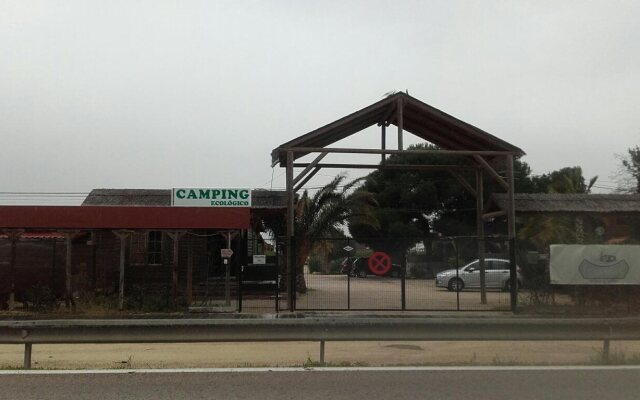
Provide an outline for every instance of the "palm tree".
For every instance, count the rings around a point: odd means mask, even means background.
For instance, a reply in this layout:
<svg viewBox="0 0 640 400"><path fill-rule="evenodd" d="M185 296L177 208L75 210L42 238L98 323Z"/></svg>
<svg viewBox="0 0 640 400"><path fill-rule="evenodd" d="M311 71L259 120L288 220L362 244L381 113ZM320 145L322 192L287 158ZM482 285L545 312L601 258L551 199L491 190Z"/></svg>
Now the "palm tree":
<svg viewBox="0 0 640 400"><path fill-rule="evenodd" d="M312 250L323 238L336 237L346 223L356 223L379 227L379 224L372 211L372 206L376 205L371 193L361 190L352 190L361 179L354 180L343 185L345 175L338 175L333 180L318 191L311 197L306 189L296 203L294 228L295 236L295 252L296 290L301 293L306 293L306 283L304 277L304 265Z"/></svg>

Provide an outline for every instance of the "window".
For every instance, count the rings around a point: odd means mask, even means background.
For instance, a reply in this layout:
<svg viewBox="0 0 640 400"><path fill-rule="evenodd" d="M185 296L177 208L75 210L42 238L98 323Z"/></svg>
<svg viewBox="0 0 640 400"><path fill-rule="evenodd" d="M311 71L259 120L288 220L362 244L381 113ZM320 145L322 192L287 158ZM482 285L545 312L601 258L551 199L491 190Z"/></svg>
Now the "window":
<svg viewBox="0 0 640 400"><path fill-rule="evenodd" d="M147 237L147 264L162 264L162 232L158 231L149 231Z"/></svg>
<svg viewBox="0 0 640 400"><path fill-rule="evenodd" d="M158 265L162 264L162 238L163 236L161 231L151 231L147 232L134 232L131 236L130 261L131 265Z"/></svg>
<svg viewBox="0 0 640 400"><path fill-rule="evenodd" d="M470 269L477 269L479 268L479 264L478 261L476 261L470 264L465 268L464 267L464 271L469 272Z"/></svg>

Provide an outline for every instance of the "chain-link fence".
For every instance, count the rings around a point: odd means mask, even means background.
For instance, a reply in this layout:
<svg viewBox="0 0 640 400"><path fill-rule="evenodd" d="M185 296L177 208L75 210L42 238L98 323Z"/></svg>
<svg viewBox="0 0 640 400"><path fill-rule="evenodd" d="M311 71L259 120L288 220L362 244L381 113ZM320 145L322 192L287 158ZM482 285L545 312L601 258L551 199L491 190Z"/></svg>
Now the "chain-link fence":
<svg viewBox="0 0 640 400"><path fill-rule="evenodd" d="M375 247L347 238L325 238L313 240L313 245L308 247L308 254L304 265L297 265L297 282L303 280L296 301L296 310L419 310L465 311L478 310L509 310L511 306L510 280L509 243L504 237L486 238L484 242L485 251L484 262L480 265L479 240L473 236L436 239L426 239L407 248L398 248L397 241L366 240L367 243L377 243Z"/></svg>
<svg viewBox="0 0 640 400"><path fill-rule="evenodd" d="M527 241L520 240L517 245L517 256L525 283L525 290L521 291L518 302L520 311L533 314L610 316L635 315L640 314L640 286L631 279L602 279L602 273L621 265L629 268L625 272L632 275L637 267L638 259L628 260L613 260L609 262L597 262L600 260L586 260L591 268L596 268L601 272L598 279L586 280L581 277L582 272L580 267L585 260L580 257L569 262L560 260L553 261L555 270L575 275L577 279L573 282L569 280L551 282L552 258L548 248L540 252ZM632 244L614 244L598 243L578 244L570 242L560 246L578 247L584 252L603 254L629 251L629 247L640 253L640 246Z"/></svg>

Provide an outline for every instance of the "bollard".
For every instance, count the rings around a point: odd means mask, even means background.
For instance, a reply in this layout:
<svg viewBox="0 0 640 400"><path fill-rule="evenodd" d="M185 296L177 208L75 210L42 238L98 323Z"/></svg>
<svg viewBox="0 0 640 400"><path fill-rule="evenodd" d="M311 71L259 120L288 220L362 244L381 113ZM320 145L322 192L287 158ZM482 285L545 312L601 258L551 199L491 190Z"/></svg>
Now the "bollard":
<svg viewBox="0 0 640 400"><path fill-rule="evenodd" d="M603 363L607 364L609 363L610 355L610 340L608 339L604 339L603 344L602 359Z"/></svg>
<svg viewBox="0 0 640 400"><path fill-rule="evenodd" d="M320 341L320 363L323 364L325 363L325 341Z"/></svg>
<svg viewBox="0 0 640 400"><path fill-rule="evenodd" d="M25 343L24 359L23 366L24 369L31 369L31 359L32 347L32 343Z"/></svg>

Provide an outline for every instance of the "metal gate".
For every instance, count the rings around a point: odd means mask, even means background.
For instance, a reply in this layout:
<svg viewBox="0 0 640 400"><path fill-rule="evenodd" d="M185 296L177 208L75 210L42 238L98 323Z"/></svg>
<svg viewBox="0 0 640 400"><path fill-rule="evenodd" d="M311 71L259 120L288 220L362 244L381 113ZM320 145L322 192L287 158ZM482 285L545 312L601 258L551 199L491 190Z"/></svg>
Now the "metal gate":
<svg viewBox="0 0 640 400"><path fill-rule="evenodd" d="M296 268L294 281L298 289L295 299L295 310L363 311L505 311L513 308L513 296L517 296L517 285L512 290L511 281L512 272L516 275L515 256L506 237L487 237L482 247L476 237L455 237L450 238L426 239L404 251L393 251L403 242L399 239L393 243L371 240L367 243L379 243L375 247L362 244L348 238L326 238L315 240L303 267ZM477 251L484 246L488 251L481 257Z"/></svg>
<svg viewBox="0 0 640 400"><path fill-rule="evenodd" d="M279 268L282 264L284 245L278 240L258 237L249 235L246 240L246 262L239 266L238 277L238 311L251 313L280 312L282 306L281 302L287 301L281 296L285 294L282 290L283 285L283 278ZM284 304L285 309L288 307Z"/></svg>

